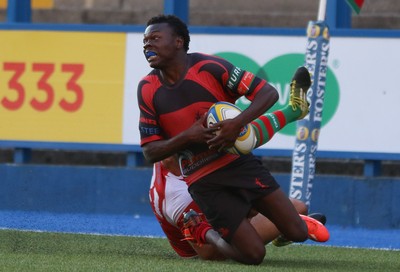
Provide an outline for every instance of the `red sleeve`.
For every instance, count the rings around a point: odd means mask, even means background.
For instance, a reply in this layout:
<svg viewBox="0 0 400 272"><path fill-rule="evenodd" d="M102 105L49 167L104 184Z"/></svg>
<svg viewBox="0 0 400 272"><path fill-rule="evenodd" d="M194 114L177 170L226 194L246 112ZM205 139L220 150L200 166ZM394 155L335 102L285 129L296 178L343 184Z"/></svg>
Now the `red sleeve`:
<svg viewBox="0 0 400 272"><path fill-rule="evenodd" d="M153 103L153 99L156 92L160 85L159 81L156 75L150 74L141 80L138 86L137 95L138 104L140 112L139 128L141 140L141 146L149 142L159 140L163 138L161 134L161 128L156 117L156 115Z"/></svg>
<svg viewBox="0 0 400 272"><path fill-rule="evenodd" d="M245 95L248 100L253 101L255 96L260 90L263 86L265 86L267 82L265 80L261 80L259 84L257 86L256 85L254 89L250 94L246 95Z"/></svg>
<svg viewBox="0 0 400 272"><path fill-rule="evenodd" d="M241 96L246 96L249 100L253 100L255 96L262 87L266 84L266 80L260 78L251 72L244 70L221 58L219 58L219 63L228 71L222 78L225 91L229 93L233 96L237 98Z"/></svg>

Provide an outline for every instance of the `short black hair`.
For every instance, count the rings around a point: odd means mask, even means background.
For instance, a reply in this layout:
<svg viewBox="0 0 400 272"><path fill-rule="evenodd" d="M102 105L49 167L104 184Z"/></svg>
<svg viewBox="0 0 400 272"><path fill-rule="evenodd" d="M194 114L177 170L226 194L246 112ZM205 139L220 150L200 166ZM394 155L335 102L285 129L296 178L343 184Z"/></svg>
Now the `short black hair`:
<svg viewBox="0 0 400 272"><path fill-rule="evenodd" d="M190 37L188 28L186 24L178 17L174 15L166 15L162 14L151 18L147 23L147 26L155 24L166 23L172 28L176 35L177 35L183 38L184 42L184 48L186 52L189 50Z"/></svg>

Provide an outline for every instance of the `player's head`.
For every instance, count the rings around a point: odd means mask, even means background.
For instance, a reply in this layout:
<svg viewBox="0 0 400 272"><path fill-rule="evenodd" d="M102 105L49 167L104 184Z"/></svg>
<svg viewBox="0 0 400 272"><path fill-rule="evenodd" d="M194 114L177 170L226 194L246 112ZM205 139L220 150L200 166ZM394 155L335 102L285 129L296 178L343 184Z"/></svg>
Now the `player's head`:
<svg viewBox="0 0 400 272"><path fill-rule="evenodd" d="M189 50L190 37L188 28L186 24L180 19L177 16L173 15L157 15L159 16L152 17L147 23L147 27L157 24L162 24L164 23L168 25L171 29L175 35L183 39L183 47L186 52Z"/></svg>

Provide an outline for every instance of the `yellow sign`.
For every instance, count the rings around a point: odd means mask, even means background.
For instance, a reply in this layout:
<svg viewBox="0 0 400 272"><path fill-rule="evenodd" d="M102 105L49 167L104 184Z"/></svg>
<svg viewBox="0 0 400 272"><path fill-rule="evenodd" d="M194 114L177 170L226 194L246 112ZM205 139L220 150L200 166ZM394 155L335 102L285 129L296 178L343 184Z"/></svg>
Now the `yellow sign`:
<svg viewBox="0 0 400 272"><path fill-rule="evenodd" d="M0 140L51 141L74 142L109 143L122 143L122 125L124 86L124 76L126 33L66 32L36 31L0 31L0 99Z"/></svg>

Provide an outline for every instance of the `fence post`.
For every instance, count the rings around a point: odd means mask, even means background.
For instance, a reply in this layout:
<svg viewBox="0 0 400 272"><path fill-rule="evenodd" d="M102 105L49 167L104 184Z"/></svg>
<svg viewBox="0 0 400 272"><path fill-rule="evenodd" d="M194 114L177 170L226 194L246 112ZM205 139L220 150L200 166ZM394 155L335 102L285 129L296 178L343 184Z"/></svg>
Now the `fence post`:
<svg viewBox="0 0 400 272"><path fill-rule="evenodd" d="M367 177L373 177L380 176L381 174L381 161L379 160L365 160L364 165L364 176Z"/></svg>
<svg viewBox="0 0 400 272"><path fill-rule="evenodd" d="M189 4L188 0L164 0L164 13L167 14L174 14L187 24L189 24L189 15L188 17L189 11Z"/></svg>
<svg viewBox="0 0 400 272"><path fill-rule="evenodd" d="M22 164L29 163L31 159L31 153L32 153L30 148L15 148L14 151L14 163L18 164Z"/></svg>
<svg viewBox="0 0 400 272"><path fill-rule="evenodd" d="M346 2L345 0L328 0L327 2L326 21L329 26L331 29L336 28L352 28L351 13L352 15L351 10L349 6Z"/></svg>
<svg viewBox="0 0 400 272"><path fill-rule="evenodd" d="M134 167L143 166L144 164L144 158L141 152L127 152L127 157L126 166L129 167Z"/></svg>
<svg viewBox="0 0 400 272"><path fill-rule="evenodd" d="M8 0L7 9L7 22L10 23L30 23L31 21L31 0Z"/></svg>

